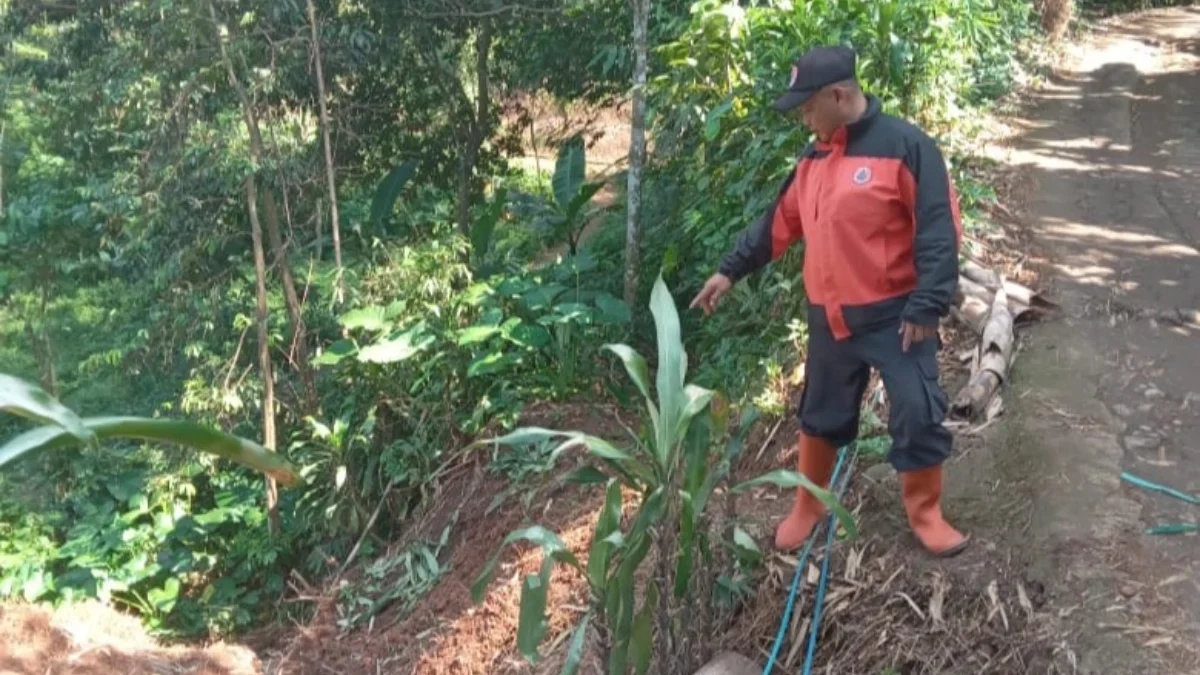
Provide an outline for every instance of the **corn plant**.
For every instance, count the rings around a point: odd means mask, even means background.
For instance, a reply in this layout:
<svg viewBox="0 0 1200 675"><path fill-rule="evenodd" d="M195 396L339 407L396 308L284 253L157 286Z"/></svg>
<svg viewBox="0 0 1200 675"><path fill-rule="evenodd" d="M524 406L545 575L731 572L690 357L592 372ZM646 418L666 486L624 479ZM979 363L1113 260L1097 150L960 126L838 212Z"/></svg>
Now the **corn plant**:
<svg viewBox="0 0 1200 675"><path fill-rule="evenodd" d="M582 571L589 586L588 610L574 629L563 671L569 675L579 668L589 633L594 631L608 674L645 673L656 656L662 672L690 672L710 648L712 610L718 586L730 580L720 578L722 550L758 552L751 537L729 523L714 537L710 505L718 489L726 486L748 424L726 444L715 442L711 432L723 429L725 406L713 406L715 392L687 383L688 358L683 346L676 304L660 276L652 291L650 308L656 323L658 355L653 396L648 361L627 344L609 344L603 348L620 358L630 379L644 398L646 410L641 434L631 434L626 448L578 431L521 428L492 442L513 447L558 438L554 455L582 445L596 461L574 474L577 482L605 485L605 502L595 525L586 559L581 561L554 532L537 525L512 532L486 565L472 588L476 602L481 600L504 547L522 541L538 545L544 554L540 571L523 579L517 647L530 661L537 661L539 645L547 633L546 605L552 568L559 563ZM780 469L728 489L726 494L739 493L755 485L803 486L827 504L852 539L857 533L848 511L830 494L796 472ZM657 553L651 580L643 593L637 593L640 568L650 560L652 547ZM629 515L624 506L628 494L636 503Z"/></svg>
<svg viewBox="0 0 1200 675"><path fill-rule="evenodd" d="M299 485L300 475L287 460L252 441L187 421L132 417L104 417L82 418L42 389L19 378L0 373L0 409L45 424L16 436L0 447L0 467L29 452L59 448L74 444L98 445L99 441L110 438L130 438L188 446L236 462L272 477L284 487Z"/></svg>

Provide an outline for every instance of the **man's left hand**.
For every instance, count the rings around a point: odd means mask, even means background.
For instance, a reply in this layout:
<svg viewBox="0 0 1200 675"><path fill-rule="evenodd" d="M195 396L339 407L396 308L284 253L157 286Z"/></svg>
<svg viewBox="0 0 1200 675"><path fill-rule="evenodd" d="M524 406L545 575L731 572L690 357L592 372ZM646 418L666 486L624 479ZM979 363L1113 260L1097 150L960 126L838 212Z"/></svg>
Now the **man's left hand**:
<svg viewBox="0 0 1200 675"><path fill-rule="evenodd" d="M911 345L937 336L937 326L926 326L914 324L906 321L902 321L900 327L899 332L902 337L902 348L904 352L908 352Z"/></svg>

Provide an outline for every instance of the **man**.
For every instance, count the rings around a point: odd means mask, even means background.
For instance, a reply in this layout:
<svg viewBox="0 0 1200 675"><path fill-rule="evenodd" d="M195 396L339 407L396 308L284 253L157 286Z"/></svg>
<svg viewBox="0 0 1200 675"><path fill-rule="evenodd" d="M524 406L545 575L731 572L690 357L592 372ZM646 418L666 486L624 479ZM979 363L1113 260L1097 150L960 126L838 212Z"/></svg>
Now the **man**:
<svg viewBox="0 0 1200 675"><path fill-rule="evenodd" d="M774 105L777 110L799 116L815 137L781 187L773 207L745 231L691 304L710 314L735 282L781 256L795 241L805 242L803 278L808 298L809 345L800 404L799 470L819 486L828 486L837 448L856 440L861 402L872 367L880 372L890 402L889 433L893 441L888 458L900 476L903 502L911 527L925 548L937 556L950 556L965 550L969 539L946 522L941 512L942 464L951 453L952 435L942 424L949 405L938 380L939 321L948 311L958 280L958 253L962 232L957 198L941 153L933 141L916 126L881 112L878 98L863 93L855 78L856 54L847 47L822 47L809 51L794 63L788 89ZM798 547L808 538L825 509L805 490L799 487L791 514L776 529L776 546L786 551Z"/></svg>

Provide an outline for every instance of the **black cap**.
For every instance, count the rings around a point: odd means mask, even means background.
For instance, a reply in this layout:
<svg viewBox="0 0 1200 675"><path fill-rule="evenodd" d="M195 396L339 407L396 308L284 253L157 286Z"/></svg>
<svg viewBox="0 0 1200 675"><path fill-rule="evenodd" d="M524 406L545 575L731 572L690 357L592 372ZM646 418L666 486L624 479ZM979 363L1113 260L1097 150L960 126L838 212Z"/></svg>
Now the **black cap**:
<svg viewBox="0 0 1200 675"><path fill-rule="evenodd" d="M773 104L776 110L784 112L801 105L820 89L830 84L856 78L856 53L852 48L841 46L812 48L793 63L788 90Z"/></svg>

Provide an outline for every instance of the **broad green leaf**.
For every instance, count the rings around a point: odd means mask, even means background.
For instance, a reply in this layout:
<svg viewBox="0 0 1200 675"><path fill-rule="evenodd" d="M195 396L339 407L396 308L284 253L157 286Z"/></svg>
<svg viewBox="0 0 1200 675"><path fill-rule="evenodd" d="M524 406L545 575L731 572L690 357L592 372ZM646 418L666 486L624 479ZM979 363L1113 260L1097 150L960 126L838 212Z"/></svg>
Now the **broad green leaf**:
<svg viewBox="0 0 1200 675"><path fill-rule="evenodd" d="M472 597L476 603L481 601L499 560L500 555L506 547L519 541L526 541L539 546L547 558L570 565L581 570L579 562L572 553L566 549L565 545L557 534L541 526L532 526L517 530L509 534L493 554L476 580L472 587Z"/></svg>
<svg viewBox="0 0 1200 675"><path fill-rule="evenodd" d="M517 641L518 650L532 663L538 662L538 647L547 632L547 626L545 612L553 562L548 556L543 562L539 574L525 576L520 599Z"/></svg>
<svg viewBox="0 0 1200 675"><path fill-rule="evenodd" d="M586 160L583 137L577 134L569 139L560 147L552 180L553 193L557 206L564 211L579 192L585 180Z"/></svg>
<svg viewBox="0 0 1200 675"><path fill-rule="evenodd" d="M370 224L375 226L392 213L396 201L401 191L411 178L418 166L418 162L410 160L399 164L382 180L377 188L372 202L370 214Z"/></svg>
<svg viewBox="0 0 1200 675"><path fill-rule="evenodd" d="M551 341L551 335L545 327L539 325L524 323L520 323L505 328L503 332L504 337L514 343L525 347L538 348L548 345Z"/></svg>
<svg viewBox="0 0 1200 675"><path fill-rule="evenodd" d="M622 324L628 324L632 319L632 314L628 305L621 299L606 293L601 293L596 296L594 301L600 312L599 320L605 323Z"/></svg>
<svg viewBox="0 0 1200 675"><path fill-rule="evenodd" d="M733 543L740 548L757 556L761 557L762 553L761 549L755 541L740 525L734 527L733 536Z"/></svg>
<svg viewBox="0 0 1200 675"><path fill-rule="evenodd" d="M337 340L311 362L315 365L335 365L350 356L357 352L357 346L352 342L348 340Z"/></svg>
<svg viewBox="0 0 1200 675"><path fill-rule="evenodd" d="M46 424L57 425L84 444L95 444L96 440L94 433L85 426L79 416L41 388L17 377L0 373L0 410Z"/></svg>
<svg viewBox="0 0 1200 675"><path fill-rule="evenodd" d="M528 310L533 311L544 310L552 306L554 300L567 290L566 287L558 284L548 284L539 286L534 289L524 293L521 297L521 302Z"/></svg>
<svg viewBox="0 0 1200 675"><path fill-rule="evenodd" d="M510 367L523 363L524 358L521 354L513 353L505 353L501 351L494 351L477 357L468 365L467 374L469 378L502 372Z"/></svg>
<svg viewBox="0 0 1200 675"><path fill-rule="evenodd" d="M605 185L601 182L585 183L579 191L571 200L565 210L565 217L568 224L573 224L581 211Z"/></svg>
<svg viewBox="0 0 1200 675"><path fill-rule="evenodd" d="M361 329L369 331L381 331L389 326L385 316L386 311L383 307L375 306L370 306L351 310L342 315L339 319L339 323L348 330Z"/></svg>
<svg viewBox="0 0 1200 675"><path fill-rule="evenodd" d="M175 444L190 447L236 462L272 477L285 488L297 485L301 482L300 474L294 466L280 455L264 448L255 442L188 421L127 417L84 418L81 424L99 439L124 438ZM78 439L58 427L43 427L18 435L0 448L0 467L29 451L60 448L77 443Z"/></svg>
<svg viewBox="0 0 1200 675"><path fill-rule="evenodd" d="M645 600L634 621L630 638L629 649L634 671L638 675L643 675L647 672L650 665L653 649L654 628L653 624L658 602L658 591L656 583L650 582L647 587Z"/></svg>
<svg viewBox="0 0 1200 675"><path fill-rule="evenodd" d="M421 352L435 342L435 337L428 332L425 322L422 321L399 334L395 335L363 348L358 355L358 360L366 363L385 364L400 362L410 358Z"/></svg>
<svg viewBox="0 0 1200 675"><path fill-rule="evenodd" d="M706 122L704 136L706 141L712 142L719 135L721 127L721 119L732 107L733 101L726 101L709 112Z"/></svg>
<svg viewBox="0 0 1200 675"><path fill-rule="evenodd" d="M650 393L649 367L645 358L632 348L624 344L605 344L602 348L614 353L621 359L630 378L650 405L654 405Z"/></svg>
<svg viewBox="0 0 1200 675"><path fill-rule="evenodd" d="M784 488L793 488L802 487L807 490L824 505L833 512L847 533L849 539L857 538L857 528L849 512L830 491L816 486L812 481L802 474L792 470L776 470L740 484L731 489L735 492L742 492L754 486L769 484Z"/></svg>
<svg viewBox="0 0 1200 675"><path fill-rule="evenodd" d="M504 209L507 204L507 189L499 187L480 219L471 226L471 239L472 249L477 258L481 258L487 254L496 226L504 213Z"/></svg>
<svg viewBox="0 0 1200 675"><path fill-rule="evenodd" d="M485 341L494 335L500 332L500 327L492 325L475 325L464 329L459 332L457 338L457 344L460 346L477 343Z"/></svg>
<svg viewBox="0 0 1200 675"><path fill-rule="evenodd" d="M576 675L582 662L586 638L592 617L590 610L583 618L574 630L572 638L569 644L561 675Z"/></svg>

